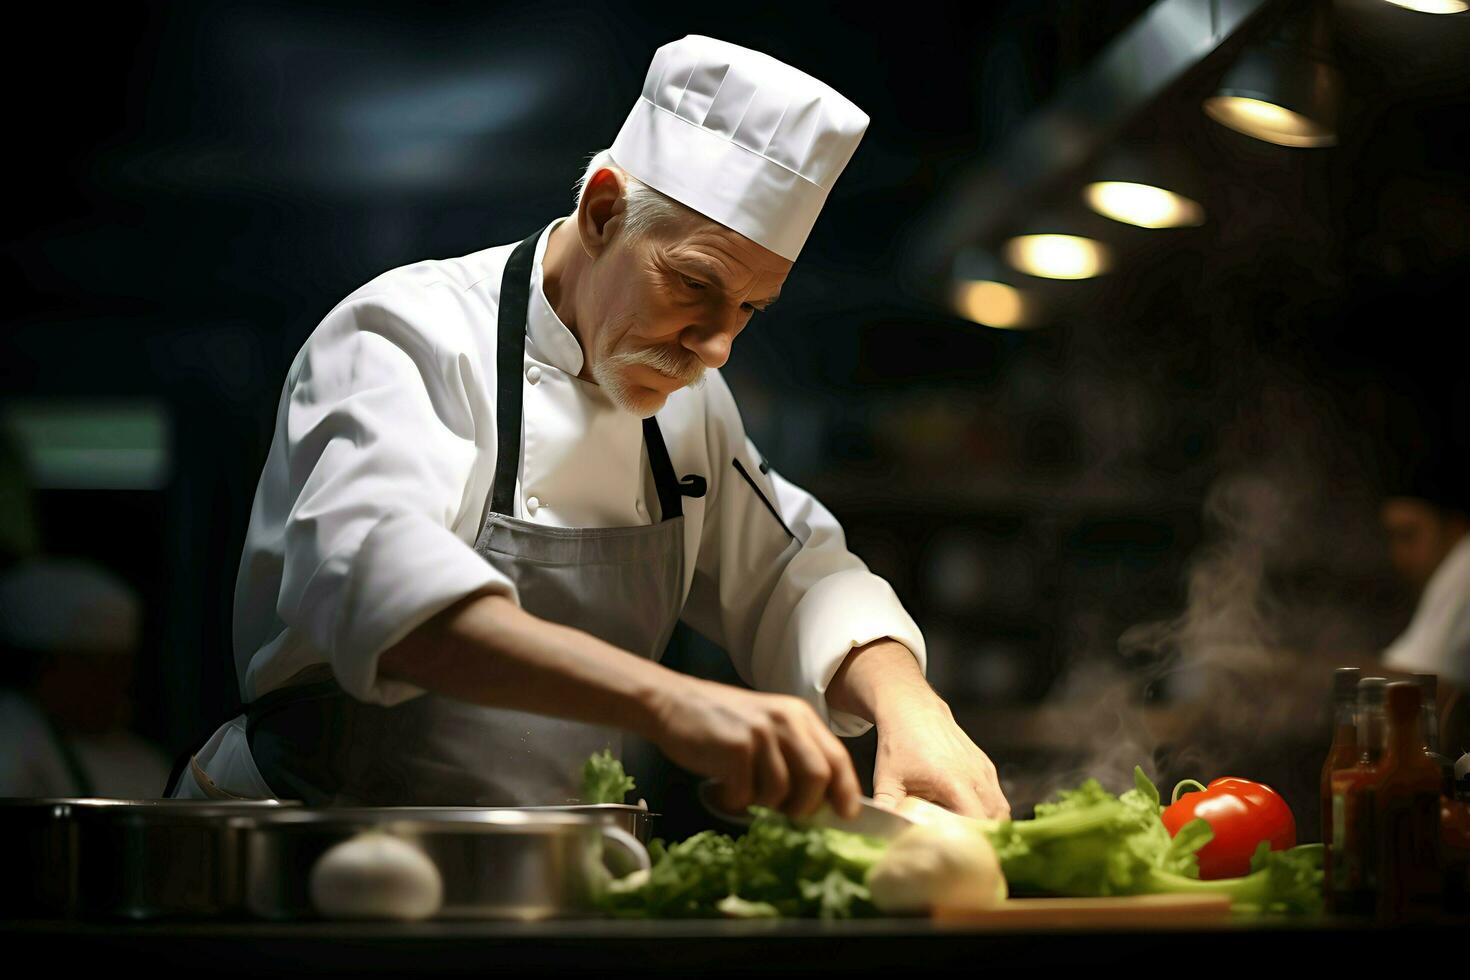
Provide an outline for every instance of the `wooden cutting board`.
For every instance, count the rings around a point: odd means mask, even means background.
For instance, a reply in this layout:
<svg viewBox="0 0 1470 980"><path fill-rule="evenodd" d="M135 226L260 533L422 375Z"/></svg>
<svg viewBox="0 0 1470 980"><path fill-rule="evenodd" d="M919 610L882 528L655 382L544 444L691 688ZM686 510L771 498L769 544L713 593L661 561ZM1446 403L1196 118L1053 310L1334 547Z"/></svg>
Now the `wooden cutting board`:
<svg viewBox="0 0 1470 980"><path fill-rule="evenodd" d="M1138 896L1099 898L1049 898L1009 899L999 907L982 911L937 907L932 915L935 922L1000 929L1025 928L1058 928L1169 927L1223 922L1230 917L1230 899L1225 896L1145 895Z"/></svg>

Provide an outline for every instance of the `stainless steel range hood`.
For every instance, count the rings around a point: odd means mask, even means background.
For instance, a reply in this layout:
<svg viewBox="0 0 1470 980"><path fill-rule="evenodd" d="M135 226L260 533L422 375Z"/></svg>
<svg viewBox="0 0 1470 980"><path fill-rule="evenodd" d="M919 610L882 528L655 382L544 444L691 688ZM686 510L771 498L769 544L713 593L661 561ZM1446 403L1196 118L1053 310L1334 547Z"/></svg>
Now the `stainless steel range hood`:
<svg viewBox="0 0 1470 980"><path fill-rule="evenodd" d="M917 224L912 281L946 289L957 256L976 245L989 246L1057 180L1095 156L1136 115L1270 10L1289 6L1292 0L1159 0L1061 93L1026 124L993 156L963 176Z"/></svg>

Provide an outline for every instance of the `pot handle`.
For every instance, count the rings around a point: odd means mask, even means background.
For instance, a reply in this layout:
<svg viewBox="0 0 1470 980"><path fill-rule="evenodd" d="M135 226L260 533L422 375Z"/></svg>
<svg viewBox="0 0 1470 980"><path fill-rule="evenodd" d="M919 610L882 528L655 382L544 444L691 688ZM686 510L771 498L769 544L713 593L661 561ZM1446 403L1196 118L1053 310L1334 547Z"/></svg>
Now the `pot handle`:
<svg viewBox="0 0 1470 980"><path fill-rule="evenodd" d="M613 861L607 861L607 850L604 851L604 863L609 865L608 870L620 878L636 871L648 871L651 867L651 861L648 851L640 841L626 830L611 824L605 824L599 828L604 840L612 842L615 846L612 851L621 852L621 857Z"/></svg>

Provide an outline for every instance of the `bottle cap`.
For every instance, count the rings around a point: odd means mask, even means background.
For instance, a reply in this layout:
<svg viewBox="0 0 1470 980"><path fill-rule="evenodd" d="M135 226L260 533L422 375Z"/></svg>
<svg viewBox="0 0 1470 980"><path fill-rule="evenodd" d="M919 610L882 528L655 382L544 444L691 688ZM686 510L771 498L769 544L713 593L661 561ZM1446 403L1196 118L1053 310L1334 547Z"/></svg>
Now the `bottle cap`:
<svg viewBox="0 0 1470 980"><path fill-rule="evenodd" d="M1360 705L1383 705L1385 696L1385 689L1388 684L1388 679L1381 677L1369 677L1361 679L1358 683L1357 696Z"/></svg>
<svg viewBox="0 0 1470 980"><path fill-rule="evenodd" d="M1386 689L1386 701L1389 713L1394 716L1418 711L1422 702L1422 690L1419 684L1413 681L1398 681L1387 684Z"/></svg>
<svg viewBox="0 0 1470 980"><path fill-rule="evenodd" d="M1424 693L1424 699L1427 701L1434 701L1437 693L1437 675L1430 673L1413 673L1414 682L1420 686Z"/></svg>
<svg viewBox="0 0 1470 980"><path fill-rule="evenodd" d="M1339 701L1352 699L1356 693L1361 670L1354 667L1343 667L1335 669L1333 677L1333 691L1334 699Z"/></svg>

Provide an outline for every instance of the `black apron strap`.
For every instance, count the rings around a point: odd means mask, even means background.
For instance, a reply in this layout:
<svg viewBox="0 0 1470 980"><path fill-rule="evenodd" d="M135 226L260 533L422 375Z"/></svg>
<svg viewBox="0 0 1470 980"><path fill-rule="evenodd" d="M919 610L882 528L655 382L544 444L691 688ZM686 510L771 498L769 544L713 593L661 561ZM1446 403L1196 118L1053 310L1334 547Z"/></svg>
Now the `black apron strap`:
<svg viewBox="0 0 1470 980"><path fill-rule="evenodd" d="M91 797L95 791L91 778L70 740L63 734L54 721L44 710L37 710L48 730L50 737L62 760L75 787L77 797Z"/></svg>
<svg viewBox="0 0 1470 980"><path fill-rule="evenodd" d="M497 457L490 511L502 515L513 515L515 481L519 471L523 412L523 381L521 369L524 354L531 275L536 244L545 228L533 233L516 246L503 270L498 309L496 374L497 378ZM650 416L643 421L643 431L660 503L662 521L682 516L682 495L657 420Z"/></svg>
<svg viewBox="0 0 1470 980"><path fill-rule="evenodd" d="M497 460L490 508L494 513L512 515L515 482L518 473L521 447L523 395L521 366L523 362L527 311L530 295L530 277L536 244L544 228L533 233L514 249L503 271L499 297L496 371L497 381Z"/></svg>
<svg viewBox="0 0 1470 980"><path fill-rule="evenodd" d="M682 516L682 494L659 426L655 417L651 416L643 420L644 438L661 508L661 520L666 521Z"/></svg>

